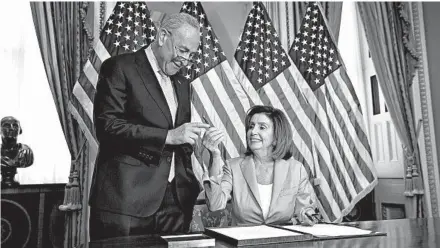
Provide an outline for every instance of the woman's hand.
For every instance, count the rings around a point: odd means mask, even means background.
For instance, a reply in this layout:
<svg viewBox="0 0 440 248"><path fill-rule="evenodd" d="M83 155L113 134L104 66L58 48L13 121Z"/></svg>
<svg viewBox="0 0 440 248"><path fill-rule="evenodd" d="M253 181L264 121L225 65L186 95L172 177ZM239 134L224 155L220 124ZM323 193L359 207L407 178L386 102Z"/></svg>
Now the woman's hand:
<svg viewBox="0 0 440 248"><path fill-rule="evenodd" d="M312 226L317 223L318 220L316 219L314 215L316 213L311 209L308 210L303 212L302 215L302 222L301 224L305 226Z"/></svg>
<svg viewBox="0 0 440 248"><path fill-rule="evenodd" d="M224 139L224 135L222 131L214 127L210 127L205 133L202 140L202 143L205 148L208 149L211 154L211 156L216 155L220 155L221 151L220 153L219 145Z"/></svg>

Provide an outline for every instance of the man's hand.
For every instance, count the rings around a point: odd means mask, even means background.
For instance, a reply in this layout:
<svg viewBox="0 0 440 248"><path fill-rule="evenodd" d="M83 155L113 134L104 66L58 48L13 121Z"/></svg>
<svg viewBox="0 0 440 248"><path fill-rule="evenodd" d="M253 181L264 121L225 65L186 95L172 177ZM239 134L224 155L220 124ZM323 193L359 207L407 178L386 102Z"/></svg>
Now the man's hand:
<svg viewBox="0 0 440 248"><path fill-rule="evenodd" d="M201 123L186 123L174 129L168 131L168 132L165 143L167 144L174 145L178 145L186 143L188 143L192 145L196 142L203 130L207 130L210 126L209 124Z"/></svg>

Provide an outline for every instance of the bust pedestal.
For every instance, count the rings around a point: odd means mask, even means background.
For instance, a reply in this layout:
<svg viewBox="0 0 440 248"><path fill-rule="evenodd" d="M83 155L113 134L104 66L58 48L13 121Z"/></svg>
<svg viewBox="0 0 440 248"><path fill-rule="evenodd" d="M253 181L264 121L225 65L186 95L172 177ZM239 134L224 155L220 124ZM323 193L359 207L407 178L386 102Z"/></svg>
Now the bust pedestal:
<svg viewBox="0 0 440 248"><path fill-rule="evenodd" d="M64 217L65 213L58 210L58 206L63 203L65 184L22 184L12 188L1 188L1 247L9 247L13 248L22 247L49 248L62 248L64 239Z"/></svg>
<svg viewBox="0 0 440 248"><path fill-rule="evenodd" d="M15 176L17 173L17 168L15 167L2 167L1 170L1 177L2 175L1 183L1 187L3 188L7 188L16 187L19 185L20 185L18 181L15 180Z"/></svg>

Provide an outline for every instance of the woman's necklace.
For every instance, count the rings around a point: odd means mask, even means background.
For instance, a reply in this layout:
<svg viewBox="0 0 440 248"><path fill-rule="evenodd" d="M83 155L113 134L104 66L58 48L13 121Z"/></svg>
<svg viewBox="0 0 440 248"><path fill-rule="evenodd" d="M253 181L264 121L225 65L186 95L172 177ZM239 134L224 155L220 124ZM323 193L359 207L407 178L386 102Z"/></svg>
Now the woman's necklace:
<svg viewBox="0 0 440 248"><path fill-rule="evenodd" d="M256 167L256 171L257 183L264 185L272 184L273 182L273 178L274 162L264 164L264 165L258 162L255 163Z"/></svg>

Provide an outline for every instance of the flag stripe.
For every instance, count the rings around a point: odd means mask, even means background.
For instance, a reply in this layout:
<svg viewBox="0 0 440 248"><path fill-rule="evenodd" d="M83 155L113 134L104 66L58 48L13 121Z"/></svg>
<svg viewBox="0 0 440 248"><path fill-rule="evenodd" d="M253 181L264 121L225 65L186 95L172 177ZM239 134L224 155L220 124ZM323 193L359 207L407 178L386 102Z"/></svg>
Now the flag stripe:
<svg viewBox="0 0 440 248"><path fill-rule="evenodd" d="M332 155L337 154L337 151L332 151L330 148L330 140L324 125L322 124L320 118L316 117L316 112L311 111L310 105L306 103L305 99L303 99L302 95L297 92L293 92L292 90L298 87L291 87L295 83L292 81L287 82L285 75L292 80L289 70L285 70L283 74L280 74L277 78L278 83L284 87L277 89L275 93L279 96L284 96L284 94L291 95L300 95L299 99L294 97L290 97L285 101L280 101L285 103L289 102L291 106L301 106L301 108L297 108L295 112L299 114L298 119L303 122L303 126L307 127L310 134L314 139L314 143L320 147L319 151L322 155L329 170L333 177L339 191L344 190L348 200L347 202L344 200L345 204L351 201L351 195L347 186L347 183L340 170L338 165L342 160L338 159L338 164L334 164L335 157ZM272 83L274 89L278 84ZM309 111L304 111L305 108ZM341 163L340 166L344 166ZM335 180L339 179L339 182Z"/></svg>
<svg viewBox="0 0 440 248"><path fill-rule="evenodd" d="M291 126L293 127L291 116L288 115L286 108L291 110L291 106L288 106L285 108L280 100L280 93L282 99L284 94L284 93L280 92L276 92L272 89L279 83L281 77L283 77L283 74L280 74L277 78L273 80L260 89L260 95L266 105L270 105L275 107L281 110L289 117L288 119ZM331 187L333 196L337 203L341 208L348 204L348 200L345 198L345 194L343 194L343 188L339 181L340 180L334 180L338 176L334 173L334 169L331 173L329 170L328 164L330 164L329 160L326 161L322 159L320 165L320 169L323 170L323 174L328 175L332 174L334 177L326 177L328 183ZM322 166L323 163L326 163L326 165ZM282 102L286 104L286 101Z"/></svg>
<svg viewBox="0 0 440 248"><path fill-rule="evenodd" d="M82 86L78 83L76 84L75 85L73 91L74 96L77 98L78 102L79 102L90 120L93 120L93 103L90 99L89 95L85 92Z"/></svg>
<svg viewBox="0 0 440 248"><path fill-rule="evenodd" d="M95 50L93 50L91 55L89 59L91 64L93 67L95 71L95 72L99 72L102 64L102 62L98 55L95 52ZM93 82L92 84L96 87L97 82ZM96 79L98 80L98 76Z"/></svg>
<svg viewBox="0 0 440 248"><path fill-rule="evenodd" d="M90 81L85 73L82 73L79 78L78 81L79 84L82 89L92 103L94 102L95 92L96 94L96 89L92 83Z"/></svg>
<svg viewBox="0 0 440 248"><path fill-rule="evenodd" d="M342 121L338 123L343 134L344 139L348 145L346 153L348 154L352 153L354 158L356 158L356 165L352 164L353 167L357 165L364 175L368 182L371 182L374 178L371 171L365 158L369 154L364 151L362 146L359 146L359 142L356 141L356 138L353 138L352 133L354 131L351 127ZM329 105L334 109L334 102L328 97ZM336 109L335 117L333 117L337 120L341 120L339 114Z"/></svg>
<svg viewBox="0 0 440 248"><path fill-rule="evenodd" d="M203 82L198 78L191 83L194 88L193 97L195 103L201 103L199 104L195 104L196 108L204 109L203 113L206 113L206 117L210 119L211 123L218 128L222 130L227 130L223 124L213 105L208 96L203 88ZM239 155L238 149L235 146L228 132L225 132L225 142L226 150L230 157L238 157Z"/></svg>
<svg viewBox="0 0 440 248"><path fill-rule="evenodd" d="M301 86L298 86L306 91L310 92L303 95L307 96L308 103L309 102L311 107L313 107L315 112L318 113L321 119L328 119L328 111L332 109L326 107L327 105L325 99L325 97L320 90L314 91L316 92L311 92L306 83L304 79L295 66L291 66L289 69L290 73L294 75L295 81ZM345 149L343 150L339 149L336 151L332 150L336 155L340 154L342 163L341 167L345 167L348 171L350 175L352 170L352 163L356 163L356 159L348 160L352 162L348 164L343 162L347 152L352 151ZM339 121L332 120L328 122L329 128L334 129L334 125L338 126ZM332 141L335 142L341 140L345 140L345 136L340 136L338 137L333 137ZM358 178L351 177L354 186L359 185ZM324 115L324 117L321 116Z"/></svg>
<svg viewBox="0 0 440 248"><path fill-rule="evenodd" d="M332 125L332 132L335 137L335 140L339 149L344 157L347 170L349 174L355 174L351 177L357 179L352 181L355 182L355 187L359 187L364 188L368 185L368 181L366 180L365 176L360 169L357 161L355 157L352 152L349 144L345 138L345 135L341 129L340 125ZM328 116L329 120L333 123L339 122L335 118L333 110L329 107ZM360 191L357 189L358 193Z"/></svg>
<svg viewBox="0 0 440 248"><path fill-rule="evenodd" d="M351 109L362 129L364 134L368 133L367 132L364 119L363 116L361 106L359 103L356 103L357 96L356 95L354 100L349 90L349 87L353 87L351 82L348 78L342 77L341 78L341 73L346 74L343 69L344 68L342 68L338 70L332 75L334 75L337 81L336 82L332 80L330 81L335 89L338 88L334 85L338 85L341 92L340 96L343 96L343 99L347 99L345 100L351 107ZM368 151L369 149L371 151L369 142L368 144L367 142ZM342 82L338 84L338 82ZM337 92L339 91L334 90Z"/></svg>
<svg viewBox="0 0 440 248"><path fill-rule="evenodd" d="M192 116L191 120L197 122L204 122L201 118L200 116L204 116L210 123L214 123L204 106L199 97L198 94L194 93L192 95L191 112L192 110L191 115L196 117L194 119ZM225 141L219 144L219 145L222 152L223 159L228 159L232 157L228 151L232 149L226 149L225 146ZM199 157L198 160L200 164L203 164L202 157ZM199 149L204 149L201 147L199 147ZM213 126L217 127L216 126L215 123ZM233 145L229 143L228 143L228 145Z"/></svg>
<svg viewBox="0 0 440 248"><path fill-rule="evenodd" d="M95 69L92 65L90 61L91 60L88 60L85 65L83 69L83 71L86 76L88 80L91 84L93 87L93 89L96 89L96 85L98 80L98 74ZM93 99L91 96L91 100L93 101ZM81 77L80 78L81 80Z"/></svg>
<svg viewBox="0 0 440 248"><path fill-rule="evenodd" d="M357 134L362 132L361 129L361 125L356 120L354 125L351 121L350 114L354 111L348 111L344 107L342 103L342 98L338 97L332 86L330 82L328 84L328 98L334 100L329 102L335 105L334 107L339 115L336 119L342 118L342 120L347 120L343 122L346 124L347 128L351 135L350 137L354 140L354 144L355 144L358 151L361 154L364 161L368 167L373 167L373 162L371 156L371 152L369 148L368 138L363 133L364 140L366 144L362 142Z"/></svg>
<svg viewBox="0 0 440 248"><path fill-rule="evenodd" d="M302 139L296 139L295 137L301 136L298 132L298 131L294 126L290 118L288 118L289 124L290 124L292 128L293 138L294 142L298 142L297 147L301 149L300 150L302 154L309 164L313 164L313 158L311 152L311 141L309 144L305 143L307 141ZM261 104L266 105L273 106L282 110L285 114L286 112L281 104L278 100L278 98L272 98L272 99L267 95L266 90L270 90L270 84L266 84L263 88L260 88L259 96L258 100L262 103L258 103ZM272 103L273 100L276 104Z"/></svg>
<svg viewBox="0 0 440 248"><path fill-rule="evenodd" d="M236 110L238 115L242 121L243 125L245 124L244 121L246 114L250 107L250 104L248 98L241 85L234 76L232 69L230 66L228 60L221 62L221 67L216 67L215 69L221 80L226 91L230 97L229 99L231 100Z"/></svg>
<svg viewBox="0 0 440 248"><path fill-rule="evenodd" d="M329 115L330 111L334 111L329 107L329 105L326 101L325 97L320 90L318 90L308 96L312 97L308 99L312 101L315 100L311 106L314 107L315 111L321 113L319 118L326 120L326 126L325 124L326 131L329 136L330 144L332 148L332 153L335 157L337 161L337 166L335 163L335 171L336 169L340 179L344 178L345 184L348 188L346 189L353 193L353 198L357 195L356 191L354 187L359 184L356 177L349 177L349 172L351 169L351 165L344 163L344 158L347 151L338 149L336 144L341 138L344 139L344 137L336 137L333 132L334 132L334 122L331 120L329 120ZM352 200L347 191L347 197Z"/></svg>
<svg viewBox="0 0 440 248"><path fill-rule="evenodd" d="M196 157L196 153L200 153L201 149L200 145L199 143L199 147L196 146L194 151L192 155L191 156L192 166L194 173L200 184L202 183L202 177L204 172L202 166L204 166L202 159L201 154L197 154L197 156ZM191 121L194 122L200 122L202 121L200 117L200 115L198 111L195 107L193 103L191 103ZM196 148L200 149L198 150Z"/></svg>
<svg viewBox="0 0 440 248"><path fill-rule="evenodd" d="M347 145L351 143L347 143L346 138L342 133L339 122L344 120L336 119L334 112L338 110L333 109L331 104L327 100L323 92L326 89L327 85L323 85L322 90L318 90L319 92L320 98L323 98L325 102L327 117L329 120L330 125L329 126L329 131L333 138L334 144L338 152L337 152L341 157L341 159L345 162L341 165L341 169L345 169L344 172L350 175L350 180L357 189L355 196L361 190L360 186L360 180L364 180L364 176L361 174L354 174L354 168L358 169L358 163L352 153L349 145ZM344 142L344 148L341 148L341 141ZM347 159L347 155L349 158L351 159Z"/></svg>
<svg viewBox="0 0 440 248"><path fill-rule="evenodd" d="M333 195L334 200L335 199L339 206L339 207L343 207L343 206L348 204L348 199L342 198L346 194L341 194L345 189L343 181L338 180L338 174L334 172L335 167L331 166L333 159L326 158L328 159L321 159L319 165L320 170L324 176L329 175L333 175L330 177L324 177L330 187L329 193L330 191ZM326 154L328 157L329 153L326 148L322 148L319 152ZM275 93L279 96L283 94L282 91L275 90ZM304 116L297 118L303 120L308 117ZM273 87L276 88L277 84L273 83ZM288 114L289 119L294 118ZM285 100L280 103L286 104ZM311 125L310 123L302 125ZM280 108L279 105L275 107ZM301 126L299 130L303 129ZM322 145L322 141L317 141L320 142ZM325 152L321 150L326 150ZM296 111L297 113L300 111Z"/></svg>
<svg viewBox="0 0 440 248"><path fill-rule="evenodd" d="M349 204L348 201L343 202L341 199L341 196L344 196L335 184L334 177L330 172L329 168L322 157L320 152L316 153L319 169L321 169L316 171L318 178L320 178L321 183L326 182L327 183L323 186L328 187L328 188L334 200L339 208L340 209L344 209Z"/></svg>
<svg viewBox="0 0 440 248"><path fill-rule="evenodd" d="M322 186L314 186L312 169L310 164L308 164L304 157L302 155L299 148L294 144L293 143L294 154L293 158L294 156L295 159L303 164L309 176L309 180L314 189L317 196L323 196L317 198L321 205L321 212L325 212L328 217L332 219L336 219L333 208L331 206L328 200L329 199L326 195L321 187Z"/></svg>
<svg viewBox="0 0 440 248"><path fill-rule="evenodd" d="M270 101L265 95L264 91L264 87L260 89L260 93L258 93L248 79L238 63L234 59L233 64L233 69L236 76L239 81L248 95L250 101L254 104L262 105L263 104L270 105ZM306 160L308 164L313 164L313 160L310 148L311 144L307 145L304 140L295 138L298 134L296 129L294 128L292 129L293 135L293 139L297 147L300 151L302 155ZM294 125L289 121L292 127Z"/></svg>
<svg viewBox="0 0 440 248"><path fill-rule="evenodd" d="M358 141L356 133L357 134L359 130L355 130L354 126L348 125L344 121L338 122L342 129L346 140L348 144L354 144L350 148L355 158L357 158L358 163L361 170L366 177L369 182L371 182L374 180L374 176L371 170L373 163L370 152L366 150L362 143ZM342 120L349 119L346 112L339 113L338 109L343 109L340 102L338 98L327 97L328 101L330 105L335 112L335 116L337 120ZM328 87L330 95L335 95L332 89L332 87Z"/></svg>
<svg viewBox="0 0 440 248"><path fill-rule="evenodd" d="M108 51L103 44L101 40L98 40L94 49L95 52L98 57L102 62L111 57Z"/></svg>
<svg viewBox="0 0 440 248"><path fill-rule="evenodd" d="M369 141L365 133L364 126L359 123L363 123L363 118L360 116L355 114L357 113L361 113L359 111L355 111L355 109L359 110L361 108L357 106L354 110L352 107L349 103L345 96L342 92L341 87L344 83L344 81L341 81L336 78L335 75L330 75L329 78L330 84L333 89L333 91L335 94L335 99L336 97L340 100L343 107L343 111L347 112L348 113L355 113L347 116L350 118L348 120L352 123L353 127L357 130L357 134L358 138L364 147L370 152L371 152L369 144Z"/></svg>
<svg viewBox="0 0 440 248"><path fill-rule="evenodd" d="M90 119L83 107L76 97L73 97L71 100L71 105L77 110L75 110L83 120L79 120L84 123L83 127L87 127L88 129L89 130L84 130L84 132L89 132L94 139L92 142L96 142L96 135L93 122L93 119Z"/></svg>
<svg viewBox="0 0 440 248"><path fill-rule="evenodd" d="M297 130L304 130L304 126L308 127L308 130L315 139L315 143L321 148L319 150L325 158L325 162L329 170L333 177L333 181L338 179L340 180L335 182L339 191L344 190L347 197L347 201L343 200L344 204L348 204L348 201L351 201L351 195L346 184L347 184L340 170L338 165L333 165L335 159L333 155L338 152L336 151L330 152L330 141L325 128L318 117L317 119L316 113L312 111L304 111L304 109L311 110L308 104L307 104L300 93L291 91L297 88L291 86L295 83L292 81L287 82L285 75L287 74L288 78L292 79L290 72L286 70L284 73L279 75L276 80L279 83L270 83L274 89L276 94L279 98L281 103L283 103L286 110L286 105L290 103L290 106L302 106L293 111L288 114L289 118L300 120L304 124L300 127L296 127ZM285 95L293 96L286 99ZM299 98L293 97L299 94Z"/></svg>
<svg viewBox="0 0 440 248"><path fill-rule="evenodd" d="M352 195L354 197L363 189L359 181L365 177L360 173L355 173L353 167L359 168L355 159L354 158L347 145L344 148L341 144L341 140L346 140L343 136L337 134L342 134L342 132L336 132L334 123L336 123L336 119L334 117L333 110L328 107L327 110L327 115L330 121L329 124L329 131L332 137L332 142L333 140L332 146L334 146L333 150L339 155L342 162L341 169L342 172L346 178L348 184L353 187ZM350 156L351 160L347 159L347 156ZM335 126L339 127L338 125ZM360 172L359 170L356 171ZM326 105L329 106L329 104Z"/></svg>
<svg viewBox="0 0 440 248"><path fill-rule="evenodd" d="M309 118L312 122L317 122L317 120L327 120L328 116L329 108L325 107L327 106L325 99L325 97L320 90L313 92L310 89L302 76L298 70L294 65L289 68L289 73L285 72L285 75L292 75L294 81L300 86L297 88L302 88L304 91L309 92L304 94L304 97L307 97L307 101L314 111L314 113L318 113L319 119L315 119L315 117L310 115ZM347 169L349 174L352 169L350 164L343 163L347 160L342 159L345 157L346 150L336 149L336 145L334 142L339 141L339 139L346 139L343 137L339 137L331 136L333 137L328 137L331 142L332 147L335 146L332 150L336 157L338 161L338 166L334 167L342 170L343 166ZM349 186L353 183L355 188L359 183L357 178L350 177L351 179L350 181L344 180ZM333 127L333 123L338 123L331 121L327 121L326 126L330 129L328 132L332 133ZM350 199L350 193L346 195ZM292 87L295 84L291 84ZM353 159L352 162L356 162ZM346 173L343 170L342 173Z"/></svg>
<svg viewBox="0 0 440 248"><path fill-rule="evenodd" d="M263 104L258 93L250 82L246 76L246 75L242 70L240 66L236 61L237 60L233 60L233 70L235 75L245 91L251 103L251 105L259 105Z"/></svg>
<svg viewBox="0 0 440 248"><path fill-rule="evenodd" d="M317 156L316 146L314 146L313 150L315 167L318 167L315 171L316 171L316 178L320 179L319 180L319 184L318 187L322 190L322 194L320 196L319 194L319 199L323 198L327 199L330 205L330 208L324 209L322 210L326 212L332 211L333 212L335 216L340 216L341 212L341 208L338 205L337 201L333 196L334 192L329 185L327 179L329 178L324 178L324 176L321 170L319 169L319 156Z"/></svg>
<svg viewBox="0 0 440 248"><path fill-rule="evenodd" d="M233 107L229 101L222 101L219 99L228 99L227 93L222 91L225 89L221 86L221 83L215 71L211 69L211 71L199 77L201 81L204 92L214 107L208 112L216 112L218 116L221 116L222 118L214 119L213 123L221 122L225 128L226 131L232 142L231 144L228 144L228 140L225 140L226 145L230 145L235 147L238 152L237 154L244 150L245 144L246 142L244 136L239 134L244 132L244 126L240 119L236 114ZM234 118L237 118L238 122L235 123L233 122ZM210 115L210 119L212 119L214 115ZM203 102L205 106L210 106ZM212 71L214 73L209 73ZM237 131L240 130L240 133Z"/></svg>
<svg viewBox="0 0 440 248"><path fill-rule="evenodd" d="M280 103L283 107L285 111L286 115L289 119L292 125L292 129L295 129L306 145L310 150L312 146L312 141L310 136L303 124L302 117L304 117L304 113L302 116L298 116L298 112L305 113L297 108L293 109L293 106L300 106L295 104L299 101L294 97L296 93L290 92L283 92L278 81L274 81L271 84L272 89L278 97ZM264 86L261 90L261 95L264 100L265 104L269 104L270 100L265 91L268 87ZM287 98L286 95L287 94L292 97ZM277 80L281 79L278 75ZM296 100L295 103L292 103L293 100Z"/></svg>
<svg viewBox="0 0 440 248"><path fill-rule="evenodd" d="M317 195L317 203L319 211L319 212L324 220L336 219L336 217L332 211L329 210L331 210L330 205L325 205L321 200L321 198L326 201L327 199L324 197L318 197ZM315 190L316 192L316 189Z"/></svg>
<svg viewBox="0 0 440 248"><path fill-rule="evenodd" d="M221 66L216 66L215 70L211 70L201 77L203 78L205 75L210 79L203 85L207 92L214 92L217 94L212 94L211 101L214 102L219 101L217 102L221 104L213 104L218 107L216 109L220 116L227 116L227 118L222 118L225 126L232 123L232 126L228 130L233 138L234 142L237 147L238 151L244 152L244 148L246 143L246 139L244 133L245 128L243 115L240 117L236 109L237 107L241 106L240 101L234 105L231 99L235 99L233 95L231 95L232 91L227 92L224 86L225 82L219 78L219 75L223 75L224 73Z"/></svg>
<svg viewBox="0 0 440 248"><path fill-rule="evenodd" d="M345 72L342 59L327 27L318 2L308 5L300 30L296 36L289 53L292 60L286 61L284 49L280 49L280 41L263 4L255 1L247 19L235 53L234 72L251 100L255 104L271 105L287 114L290 124L294 130L293 140L296 147L295 157L305 165L307 173L319 180L310 182L320 182L313 187L318 198L318 205L327 221L341 221L361 198L368 194L377 182L361 109L354 88Z"/></svg>
<svg viewBox="0 0 440 248"><path fill-rule="evenodd" d="M86 123L90 120L88 120L85 118L81 118L81 114L77 111L77 108L71 103L73 102L69 102L68 108L73 117L77 120L87 139L92 147L93 150L97 151L98 149L98 144L94 135L90 130L94 130L95 129L91 128L90 123Z"/></svg>
<svg viewBox="0 0 440 248"><path fill-rule="evenodd" d="M354 102L356 106L361 106L355 90L353 85L351 82L351 81L348 76L344 66L341 66L338 71L339 72L333 75L340 77L338 78L338 82L342 83L341 84L341 86L344 82L343 87L344 85L349 93L348 95L347 93L347 97L351 98L353 102ZM362 111L360 107L358 109L362 116Z"/></svg>
<svg viewBox="0 0 440 248"><path fill-rule="evenodd" d="M299 89L295 83L291 74L291 70L286 70L283 74L289 78L291 90L296 91L294 94L299 96L298 98L299 102L293 104L302 106L308 118L303 120L306 121L305 126L309 126L310 135L314 136L317 143L315 144L321 144L320 137L323 143L320 147L319 151L325 155L325 157L330 156L326 159L331 171L334 170L336 174L332 173L332 174L337 176L342 186L349 201L353 200L351 192L355 191L351 181L348 176L345 170L340 170L345 166L339 154L340 151L336 149L333 138L329 134L328 127L333 123L329 123L324 110L315 104L311 104L315 99L313 98L308 101L304 99L304 95L298 92ZM313 110L312 106L318 107ZM323 144L326 147L322 147ZM337 163L334 163L335 159Z"/></svg>
<svg viewBox="0 0 440 248"><path fill-rule="evenodd" d="M218 93L218 97L221 99L229 99L229 101L222 101L222 103L228 107L228 111L233 111L231 116L231 120L235 120L235 122L240 122L236 124L244 128L244 118L248 109L247 107L245 111L245 105L249 106L249 102L246 104L245 100L247 97L243 91L241 85L237 83L233 86L230 78L231 76L228 77L225 71L224 67L229 67L228 61L223 61L221 66L216 66L213 71L207 72L208 76L212 73L219 80L218 84L213 84L214 88ZM241 98L237 95L241 93ZM240 130L237 126L236 130ZM218 90L217 87L221 87Z"/></svg>
<svg viewBox="0 0 440 248"><path fill-rule="evenodd" d="M197 52L192 59L197 62L183 68L180 72L192 85L193 93L192 102L194 106L193 111L203 118L208 119L213 126L223 131L225 138L219 147L222 151L223 159L237 157L245 151L246 144L246 140L244 120L246 113L250 106L247 96L242 87L235 78L231 68L217 38L213 29L209 22L201 3L197 2L184 2L180 12L184 12L193 16L198 20L200 28L200 43Z"/></svg>

